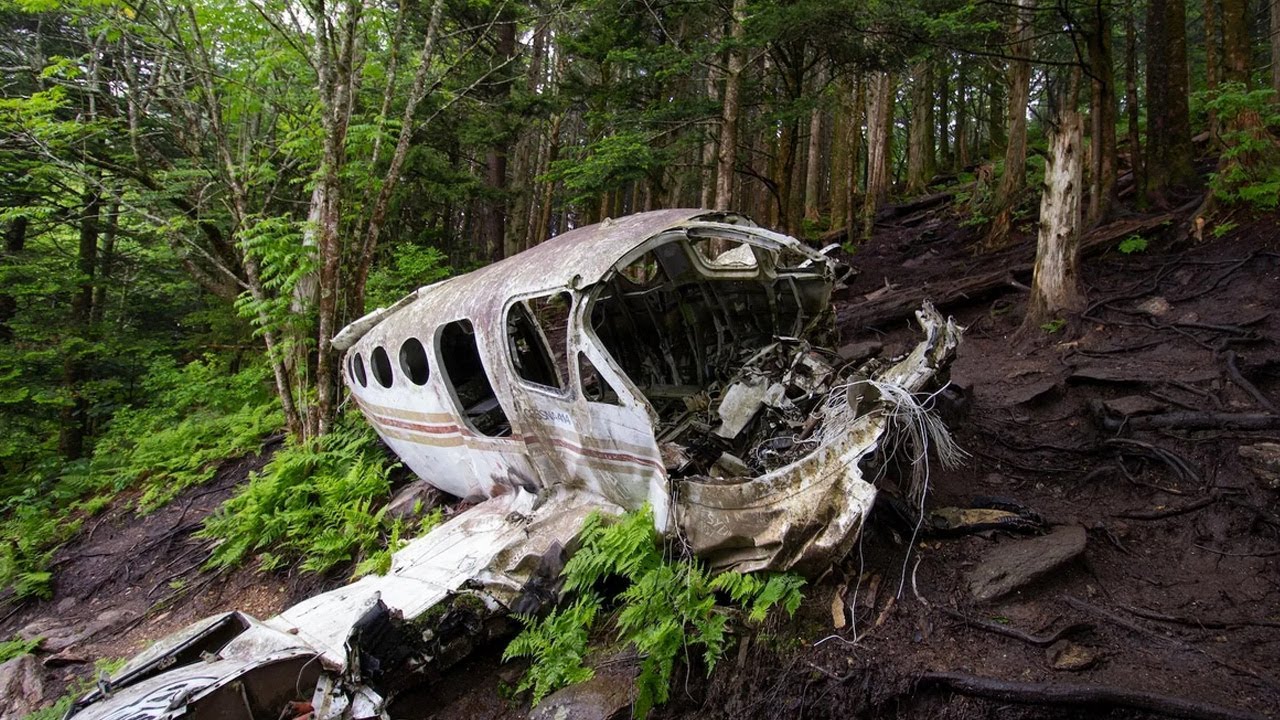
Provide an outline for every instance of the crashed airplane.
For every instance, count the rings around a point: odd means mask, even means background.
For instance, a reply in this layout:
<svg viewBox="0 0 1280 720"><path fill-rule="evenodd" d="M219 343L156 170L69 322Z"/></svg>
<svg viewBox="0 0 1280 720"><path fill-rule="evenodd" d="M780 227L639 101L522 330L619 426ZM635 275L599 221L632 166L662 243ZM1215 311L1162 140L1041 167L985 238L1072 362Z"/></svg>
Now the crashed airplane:
<svg viewBox="0 0 1280 720"><path fill-rule="evenodd" d="M763 229L738 214L665 209L568 231L517 256L421 289L352 323L334 338L352 398L388 446L425 482L475 505L395 553L390 571L314 597L262 622L238 611L205 619L155 644L75 704L67 716L80 719L137 718L384 718L397 693L428 681L479 644L510 631L509 612L531 613L558 601L558 571L586 515L652 508L656 529L717 570L815 570L842 558L855 542L884 476L919 473L928 444L944 459L954 451L941 425L918 399L941 387L961 334L928 305L916 314L924 337L902 358L868 359L838 352L830 301L839 266L795 239Z"/></svg>

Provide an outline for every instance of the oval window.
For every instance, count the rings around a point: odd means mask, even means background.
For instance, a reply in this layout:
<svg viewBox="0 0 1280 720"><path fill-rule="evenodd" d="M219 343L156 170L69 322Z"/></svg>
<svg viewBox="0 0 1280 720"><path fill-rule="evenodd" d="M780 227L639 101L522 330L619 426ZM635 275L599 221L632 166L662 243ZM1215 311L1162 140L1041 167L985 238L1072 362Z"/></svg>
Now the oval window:
<svg viewBox="0 0 1280 720"><path fill-rule="evenodd" d="M392 370L389 358L384 348L378 345L371 354L371 367L372 373L377 382L385 388L390 388L392 384Z"/></svg>
<svg viewBox="0 0 1280 720"><path fill-rule="evenodd" d="M427 356L424 346L417 338L411 337L402 344L399 353L400 366L407 377L416 385L423 385L429 380L429 369Z"/></svg>
<svg viewBox="0 0 1280 720"><path fill-rule="evenodd" d="M350 371L352 376L358 383L362 387L367 387L367 378L364 363L362 357L359 353L353 353L350 364Z"/></svg>

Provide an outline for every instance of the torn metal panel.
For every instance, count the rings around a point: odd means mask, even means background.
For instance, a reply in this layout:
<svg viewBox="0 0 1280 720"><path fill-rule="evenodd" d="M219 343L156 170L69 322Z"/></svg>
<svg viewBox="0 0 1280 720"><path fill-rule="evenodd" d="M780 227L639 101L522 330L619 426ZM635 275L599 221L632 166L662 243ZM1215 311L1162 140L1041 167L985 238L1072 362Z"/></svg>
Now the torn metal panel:
<svg viewBox="0 0 1280 720"><path fill-rule="evenodd" d="M960 337L960 329L927 306L917 315L925 337L909 355L895 362L876 359L857 366L840 356L829 304L838 269L827 257L786 236L758 228L742 216L696 209L646 213L569 232L508 260L424 288L353 323L335 337L352 397L381 437L428 484L477 504L395 553L390 571L311 598L262 623L238 612L216 616L155 645L71 711L79 717L278 717L282 705L260 713L268 702L310 703L316 719L381 717L397 694L505 631L504 615L534 612L560 599L560 572L586 516L595 511L617 514L650 505L659 532L677 538L716 570L816 570L849 552L877 493L863 473L899 454L912 469L930 441L948 451L947 438L915 397L943 379ZM296 670L301 682L283 683L284 670Z"/></svg>

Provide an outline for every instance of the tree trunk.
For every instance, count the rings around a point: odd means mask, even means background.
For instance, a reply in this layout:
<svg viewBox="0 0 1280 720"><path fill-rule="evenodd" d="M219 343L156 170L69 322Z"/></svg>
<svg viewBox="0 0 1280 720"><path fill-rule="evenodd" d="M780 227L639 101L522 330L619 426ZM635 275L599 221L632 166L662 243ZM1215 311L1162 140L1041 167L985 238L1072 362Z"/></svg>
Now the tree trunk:
<svg viewBox="0 0 1280 720"><path fill-rule="evenodd" d="M1206 73L1205 84L1211 95L1217 90L1221 79L1221 26L1218 0L1204 0L1205 68ZM1220 128L1216 112L1210 110L1209 115L1209 129L1211 138L1216 145L1220 141Z"/></svg>
<svg viewBox="0 0 1280 720"><path fill-rule="evenodd" d="M1145 40L1147 52L1147 109L1146 194L1149 201L1162 208L1169 205L1169 191L1186 186L1194 178L1188 100L1187 59L1184 0L1149 0L1147 10L1147 30Z"/></svg>
<svg viewBox="0 0 1280 720"><path fill-rule="evenodd" d="M852 92L846 79L841 78L837 81L835 90L837 98L833 111L828 184L830 196L830 212L829 223L831 227L841 227L848 210L849 188L851 181L850 139L853 125L853 113L850 100Z"/></svg>
<svg viewBox="0 0 1280 720"><path fill-rule="evenodd" d="M728 61L724 87L716 184L715 210L731 210L734 203L733 191L734 187L738 122L740 111L739 97L742 71L744 66L743 50L739 47L745 35L746 0L734 0L732 8L731 29L730 36L733 43L728 52Z"/></svg>
<svg viewBox="0 0 1280 720"><path fill-rule="evenodd" d="M15 264L18 258L25 249L26 236L29 225L29 219L25 216L18 216L11 220L9 225L6 229L4 239L4 255L0 258L5 265ZM4 288L0 287L0 342L11 342L14 338L14 333L10 324L17 312L17 300Z"/></svg>
<svg viewBox="0 0 1280 720"><path fill-rule="evenodd" d="M1006 78L996 70L988 70L989 105L987 116L988 139L987 137L988 156L994 158L1006 151L1009 139L1006 134L1008 117L1007 109L1008 99L1005 94L1005 86Z"/></svg>
<svg viewBox="0 0 1280 720"><path fill-rule="evenodd" d="M935 164L933 134L934 128L932 63L928 60L923 60L915 65L912 70L911 116L909 134L906 190L908 194L922 193L933 178Z"/></svg>
<svg viewBox="0 0 1280 720"><path fill-rule="evenodd" d="M1271 72L1271 86L1274 92L1273 102L1280 103L1280 0L1271 0L1268 4L1269 10L1269 41Z"/></svg>
<svg viewBox="0 0 1280 720"><path fill-rule="evenodd" d="M890 131L893 116L894 82L892 74L884 72L875 72L868 75L868 91L866 97L867 115L867 147L866 192L863 206L861 236L864 240L870 238L873 229L875 212L887 196L889 185L889 163L892 135Z"/></svg>
<svg viewBox="0 0 1280 720"><path fill-rule="evenodd" d="M1145 187L1145 174L1143 166L1143 155L1141 146L1140 113L1137 78L1137 47L1133 3L1126 8L1125 20L1126 56L1125 80L1126 84L1126 107L1128 122L1128 132L1130 164L1134 177L1134 187L1140 189Z"/></svg>
<svg viewBox="0 0 1280 720"><path fill-rule="evenodd" d="M957 75L955 105L955 117L954 142L955 148L954 161L952 169L957 172L963 171L970 163L968 141L967 143L968 107L966 96L966 62L962 57L957 64Z"/></svg>
<svg viewBox="0 0 1280 720"><path fill-rule="evenodd" d="M1248 3L1244 0L1221 0L1222 21L1223 79L1228 82L1237 83L1248 87L1250 83L1250 66L1251 48L1248 27Z"/></svg>
<svg viewBox="0 0 1280 720"><path fill-rule="evenodd" d="M1001 179L991 207L993 220L983 246L990 250L1007 246L1013 209L1026 181L1027 108L1029 100L1031 72L1030 58L1033 42L1034 0L1017 0L1017 9L1011 29L1011 54L1016 58L1009 61L1007 73L1009 88L1007 107L1008 140Z"/></svg>
<svg viewBox="0 0 1280 720"><path fill-rule="evenodd" d="M716 139L711 132L706 131L702 142L701 153L701 169L698 208L711 208L715 203L717 148ZM714 67L707 66L704 86L704 90L708 103L716 103L719 99L719 86ZM680 206L678 197L674 205Z"/></svg>
<svg viewBox="0 0 1280 720"><path fill-rule="evenodd" d="M1087 47L1090 67L1091 95L1090 119L1091 129L1090 186L1087 225L1096 226L1107 217L1114 200L1116 175L1116 99L1113 62L1111 48L1111 31L1110 18L1102 0L1094 0L1093 19L1088 31Z"/></svg>
<svg viewBox="0 0 1280 720"><path fill-rule="evenodd" d="M814 223L819 222L821 202L822 154L823 110L820 102L816 102L810 116L805 172L804 193L804 220ZM815 95L821 94L824 79L821 72L815 74L813 83Z"/></svg>
<svg viewBox="0 0 1280 720"><path fill-rule="evenodd" d="M940 64L938 95L938 160L942 168L952 168L950 135L950 66L947 55L943 55Z"/></svg>
<svg viewBox="0 0 1280 720"><path fill-rule="evenodd" d="M118 234L120 215L119 217L120 204L119 197L114 197L108 207L106 215L107 221L101 248L99 252L99 268L93 294L91 316L91 323L96 325L102 321L104 315L106 303L106 285L114 269L116 239Z"/></svg>
<svg viewBox="0 0 1280 720"><path fill-rule="evenodd" d="M1034 333L1043 323L1079 312L1083 308L1084 296L1078 272L1083 170L1082 126L1080 114L1071 107L1062 110L1059 127L1052 135L1050 153L1046 165L1045 186L1041 202L1036 260L1034 265L1031 295L1022 329L1022 333Z"/></svg>
<svg viewBox="0 0 1280 720"><path fill-rule="evenodd" d="M79 341L64 342L62 386L69 397L60 410L59 437L59 451L63 458L73 460L83 457L86 414L89 406L81 391L86 369L86 359L81 344L87 341L90 331L100 225L102 198L97 188L85 192L78 237L76 289L73 294L70 309L69 325L78 336Z"/></svg>

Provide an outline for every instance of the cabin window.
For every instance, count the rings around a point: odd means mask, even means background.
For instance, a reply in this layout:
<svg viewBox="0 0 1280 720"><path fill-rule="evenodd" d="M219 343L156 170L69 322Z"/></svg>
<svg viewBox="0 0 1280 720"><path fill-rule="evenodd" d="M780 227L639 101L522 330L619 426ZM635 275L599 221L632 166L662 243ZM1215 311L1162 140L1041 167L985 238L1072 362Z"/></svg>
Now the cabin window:
<svg viewBox="0 0 1280 720"><path fill-rule="evenodd" d="M385 349L381 346L377 346L371 353L371 367L373 376L377 382L385 388L390 388L393 382L392 369L390 361Z"/></svg>
<svg viewBox="0 0 1280 720"><path fill-rule="evenodd" d="M569 314L572 303L571 297L566 291L533 299L511 305L507 319L507 338L509 354L518 376L529 382L556 389L564 389L568 372L566 354Z"/></svg>
<svg viewBox="0 0 1280 720"><path fill-rule="evenodd" d="M353 353L350 362L350 371L352 376L361 387L367 387L368 382L363 359L359 353Z"/></svg>
<svg viewBox="0 0 1280 720"><path fill-rule="evenodd" d="M490 437L500 437L510 435L511 431L510 423L495 394L481 359L473 326L469 320L460 320L444 325L439 336L439 351L445 380L451 389L461 415L477 432Z"/></svg>
<svg viewBox="0 0 1280 720"><path fill-rule="evenodd" d="M582 394L588 401L593 402L614 405L622 405L617 393L597 370L586 355L580 352L578 356L579 372Z"/></svg>
<svg viewBox="0 0 1280 720"><path fill-rule="evenodd" d="M426 351L421 341L412 336L402 344L399 353L400 366L405 375L416 385L423 385L429 380L429 366Z"/></svg>

